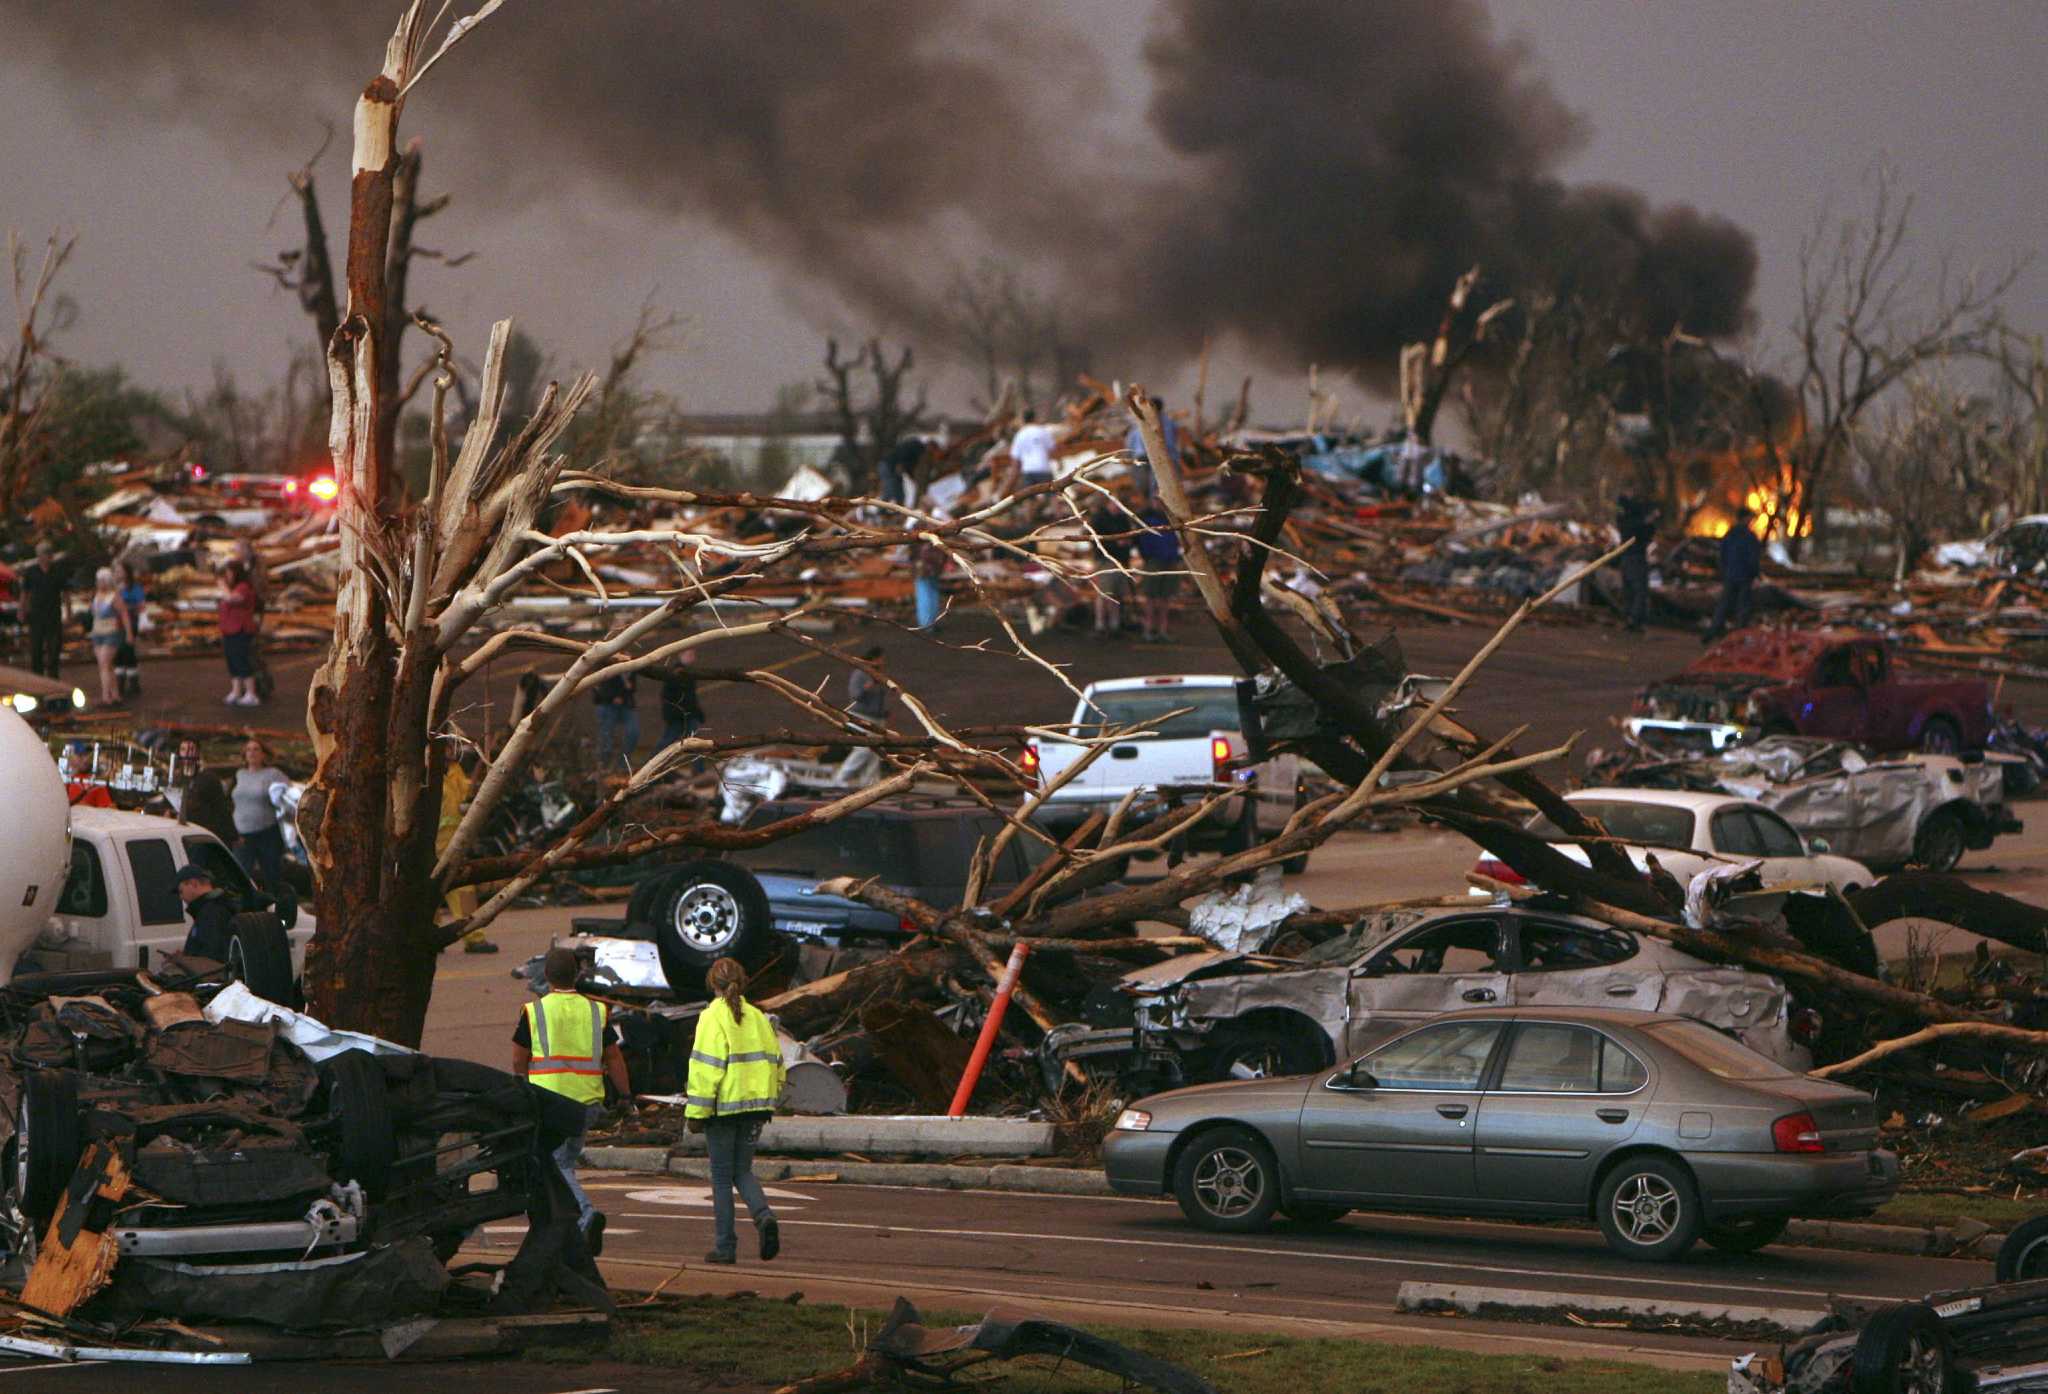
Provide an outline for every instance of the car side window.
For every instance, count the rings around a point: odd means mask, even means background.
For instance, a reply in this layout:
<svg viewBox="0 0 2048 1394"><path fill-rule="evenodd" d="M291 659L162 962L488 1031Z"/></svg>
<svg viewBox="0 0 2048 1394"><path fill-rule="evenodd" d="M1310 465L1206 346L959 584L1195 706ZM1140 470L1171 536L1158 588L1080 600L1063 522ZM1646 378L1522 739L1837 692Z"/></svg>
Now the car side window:
<svg viewBox="0 0 2048 1394"><path fill-rule="evenodd" d="M1842 687L1854 685L1855 680L1855 650L1850 646L1840 646L1826 650L1817 666L1816 685L1824 687Z"/></svg>
<svg viewBox="0 0 2048 1394"><path fill-rule="evenodd" d="M1448 1023L1427 1027L1393 1042L1364 1058L1364 1066L1380 1088L1431 1091L1469 1091L1477 1089L1504 1023L1494 1021Z"/></svg>
<svg viewBox="0 0 2048 1394"><path fill-rule="evenodd" d="M96 848L81 839L74 839L71 846L70 868L56 905L56 913L93 918L104 916L108 910L108 894L102 866Z"/></svg>
<svg viewBox="0 0 2048 1394"><path fill-rule="evenodd" d="M1596 927L1526 920L1519 925L1521 952L1520 972L1554 971L1604 966L1624 961L1636 952L1636 945L1624 935Z"/></svg>
<svg viewBox="0 0 2048 1394"><path fill-rule="evenodd" d="M1647 1082L1648 1074L1642 1063L1612 1040L1602 1037L1600 1090L1604 1093L1628 1093L1640 1088Z"/></svg>
<svg viewBox="0 0 2048 1394"><path fill-rule="evenodd" d="M161 838L139 838L126 843L126 851L136 893L140 922L145 925L174 924L185 919L184 905L178 893L175 876L176 862L169 843Z"/></svg>
<svg viewBox="0 0 2048 1394"><path fill-rule="evenodd" d="M1550 1024L1525 1024L1518 1029L1510 1045L1498 1088L1504 1091L1559 1093L1592 1093L1600 1091L1601 1037L1587 1028Z"/></svg>
<svg viewBox="0 0 2048 1394"><path fill-rule="evenodd" d="M216 886L227 892L240 905L256 894L255 887L232 854L222 843L209 836L188 835L183 840L186 861L204 868L212 874Z"/></svg>
<svg viewBox="0 0 2048 1394"><path fill-rule="evenodd" d="M1714 850L1720 853L1739 856L1764 856L1759 836L1745 809L1729 808L1715 814L1711 822L1711 833Z"/></svg>
<svg viewBox="0 0 2048 1394"><path fill-rule="evenodd" d="M1451 974L1507 971L1499 922L1491 917L1472 917L1422 927L1376 957L1370 962L1370 972L1377 974Z"/></svg>
<svg viewBox="0 0 2048 1394"><path fill-rule="evenodd" d="M1804 857L1807 851L1797 833L1777 814L1759 809L1751 809L1749 814L1755 825L1757 841L1763 855L1771 857Z"/></svg>

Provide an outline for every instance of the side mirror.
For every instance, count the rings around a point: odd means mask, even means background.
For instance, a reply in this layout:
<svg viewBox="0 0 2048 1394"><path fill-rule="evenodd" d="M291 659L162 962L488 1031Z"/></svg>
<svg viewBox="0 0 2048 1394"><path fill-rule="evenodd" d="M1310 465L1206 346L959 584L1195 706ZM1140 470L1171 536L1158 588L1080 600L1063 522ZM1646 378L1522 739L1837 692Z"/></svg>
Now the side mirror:
<svg viewBox="0 0 2048 1394"><path fill-rule="evenodd" d="M1809 850L1815 854L1827 854L1831 852L1831 843L1824 837L1816 836L1808 840Z"/></svg>
<svg viewBox="0 0 2048 1394"><path fill-rule="evenodd" d="M1375 1089L1379 1086L1376 1078L1360 1061L1352 1064L1345 1073L1345 1079L1348 1087L1363 1090Z"/></svg>

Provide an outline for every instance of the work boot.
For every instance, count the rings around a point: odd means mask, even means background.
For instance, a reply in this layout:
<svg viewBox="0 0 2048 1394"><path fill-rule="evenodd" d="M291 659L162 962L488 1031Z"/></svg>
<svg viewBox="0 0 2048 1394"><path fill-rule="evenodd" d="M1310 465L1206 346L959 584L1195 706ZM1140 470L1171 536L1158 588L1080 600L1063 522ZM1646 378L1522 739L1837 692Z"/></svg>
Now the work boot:
<svg viewBox="0 0 2048 1394"><path fill-rule="evenodd" d="M733 1265L736 1261L736 1253L714 1249L705 1254L704 1262L708 1264L725 1265Z"/></svg>
<svg viewBox="0 0 2048 1394"><path fill-rule="evenodd" d="M501 950L494 942L487 939L472 939L465 941L463 953L470 954L496 954Z"/></svg>
<svg viewBox="0 0 2048 1394"><path fill-rule="evenodd" d="M778 1221L771 1212L756 1219L759 1247L759 1257L763 1262L773 1260L779 1252L780 1245Z"/></svg>

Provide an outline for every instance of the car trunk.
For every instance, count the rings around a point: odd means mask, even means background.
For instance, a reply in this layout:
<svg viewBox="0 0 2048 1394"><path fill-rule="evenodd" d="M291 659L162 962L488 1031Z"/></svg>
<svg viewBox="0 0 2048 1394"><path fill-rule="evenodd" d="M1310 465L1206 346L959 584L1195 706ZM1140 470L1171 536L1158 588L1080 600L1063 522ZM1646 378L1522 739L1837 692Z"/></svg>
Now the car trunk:
<svg viewBox="0 0 2048 1394"><path fill-rule="evenodd" d="M1875 1103L1870 1097L1852 1089L1807 1077L1746 1081L1755 1089L1785 1099L1785 1113L1805 1112L1811 1115L1818 1126L1824 1148L1830 1152L1868 1151L1878 1145L1879 1127Z"/></svg>

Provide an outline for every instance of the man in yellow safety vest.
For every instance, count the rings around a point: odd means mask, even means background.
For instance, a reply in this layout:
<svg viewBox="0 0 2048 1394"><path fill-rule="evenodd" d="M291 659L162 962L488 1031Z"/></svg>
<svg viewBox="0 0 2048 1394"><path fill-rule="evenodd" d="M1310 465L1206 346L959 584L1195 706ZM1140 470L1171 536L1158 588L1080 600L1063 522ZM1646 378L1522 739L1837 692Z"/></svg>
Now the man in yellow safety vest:
<svg viewBox="0 0 2048 1394"><path fill-rule="evenodd" d="M514 1032L513 1071L534 1085L586 1105L585 1126L563 1142L552 1155L578 1202L581 1224L593 1257L601 1252L604 1222L579 1183L576 1170L588 1128L602 1110L607 1079L621 1100L631 1103L631 1087L617 1029L610 1025L606 1005L582 996L575 989L580 964L574 950L558 945L549 950L542 965L549 992L525 1006Z"/></svg>

